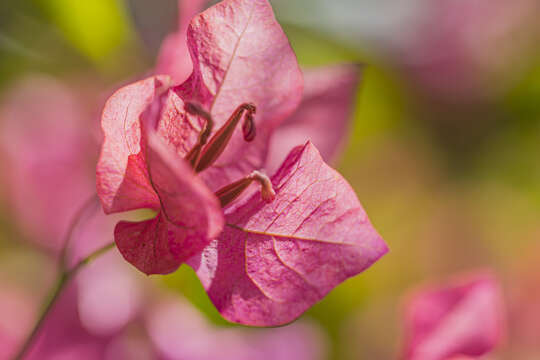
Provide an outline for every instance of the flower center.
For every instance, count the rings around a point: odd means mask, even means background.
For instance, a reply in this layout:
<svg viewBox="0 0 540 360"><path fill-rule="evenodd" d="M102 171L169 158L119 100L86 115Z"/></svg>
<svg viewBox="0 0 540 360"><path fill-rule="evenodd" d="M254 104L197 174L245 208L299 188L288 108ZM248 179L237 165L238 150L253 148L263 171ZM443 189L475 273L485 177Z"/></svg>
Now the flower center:
<svg viewBox="0 0 540 360"><path fill-rule="evenodd" d="M234 131L242 118L244 119L242 126L243 137L245 141L250 142L254 140L256 135L256 129L254 121L254 115L256 112L256 107L250 103L245 103L237 107L224 125L210 138L214 126L214 122L210 114L197 104L191 103L186 103L185 110L189 113L200 117L205 120L205 125L200 134L197 143L186 156L186 159L197 173L202 171L213 165L225 149L233 135ZM268 202L272 201L276 197L270 179L266 175L258 171L253 171L251 174L218 190L215 194L220 200L222 207L225 207L241 195L254 180L261 185L261 195L263 199Z"/></svg>

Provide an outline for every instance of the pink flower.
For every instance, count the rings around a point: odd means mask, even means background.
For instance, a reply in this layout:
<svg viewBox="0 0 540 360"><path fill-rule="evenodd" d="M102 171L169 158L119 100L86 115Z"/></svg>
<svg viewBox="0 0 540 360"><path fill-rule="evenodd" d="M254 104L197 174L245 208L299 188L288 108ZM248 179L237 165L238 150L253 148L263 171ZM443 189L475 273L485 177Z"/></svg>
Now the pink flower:
<svg viewBox="0 0 540 360"><path fill-rule="evenodd" d="M46 319L38 336L24 359L35 360L81 359L85 360L108 359L156 359L167 360L180 359L184 360L223 359L283 359L314 360L321 359L324 352L325 338L316 327L309 324L296 324L287 327L254 332L246 329L218 328L207 323L202 315L184 299L168 294L161 294L141 309L140 313L121 326L106 332L100 331L95 327L87 327L88 319L95 324L101 320L107 322L110 313L98 313L94 311L95 319L86 318L85 313L89 309L80 306L84 292L80 288L84 281L69 284ZM8 360L13 357L30 330L30 326L38 306L37 299L27 292L4 286L0 290L0 360ZM113 276L107 281L124 289L125 282ZM88 280L86 273L76 280ZM98 291L94 296L105 296ZM109 305L99 304L97 308Z"/></svg>
<svg viewBox="0 0 540 360"><path fill-rule="evenodd" d="M297 323L280 328L255 331L251 330L235 328L218 328L209 324L197 310L181 299L174 298L160 300L146 316L146 325L150 337L158 353L165 360L211 360L215 359L226 360L276 359L315 360L324 358L325 348L325 336L314 326L307 323Z"/></svg>
<svg viewBox="0 0 540 360"><path fill-rule="evenodd" d="M503 313L502 296L497 282L493 276L487 273L480 273L475 275L453 280L445 285L426 288L418 291L408 299L405 309L405 328L406 342L404 358L412 360L444 360L462 356L477 358L491 352L501 339L503 328Z"/></svg>
<svg viewBox="0 0 540 360"><path fill-rule="evenodd" d="M73 215L85 200L92 194L94 177L92 173L92 165L96 160L98 152L98 142L92 135L91 119L70 88L50 78L33 76L20 81L5 95L0 107L0 143L2 160L2 169L0 178L6 190L5 197L23 234L28 239L49 249L57 251L63 246L64 234Z"/></svg>
<svg viewBox="0 0 540 360"><path fill-rule="evenodd" d="M155 76L120 89L107 102L101 119L105 138L97 168L98 192L105 212L112 213L143 208L153 209L157 214L153 219L141 222L119 222L115 230L115 241L125 259L147 274L171 272L189 259L218 310L230 321L254 325L276 325L292 321L342 281L365 270L387 251L386 245L371 225L354 192L343 178L326 164L312 143L303 141L287 157L275 175L269 178L258 170L274 160L268 156L270 138L278 126L293 113L301 101L303 80L295 56L267 1L226 0L195 17L187 32L188 45L194 66L192 75L182 84L175 86L168 76ZM341 133L342 124L335 124Z"/></svg>
<svg viewBox="0 0 540 360"><path fill-rule="evenodd" d="M192 71L193 67L187 43L187 32L189 23L192 18L203 9L208 0L178 0L178 8L179 12L178 21L178 30L167 37L162 44L156 66L155 74L167 74L177 83L182 83L188 78Z"/></svg>
<svg viewBox="0 0 540 360"><path fill-rule="evenodd" d="M512 85L517 75L522 74L522 68L530 66L528 55L534 51L538 38L538 29L536 15L540 9L537 0L517 0L513 1L499 0L435 0L426 3L418 17L410 26L410 39L399 36L393 48L399 48L394 57L430 96L436 95L454 100L467 101L497 95L506 90Z"/></svg>

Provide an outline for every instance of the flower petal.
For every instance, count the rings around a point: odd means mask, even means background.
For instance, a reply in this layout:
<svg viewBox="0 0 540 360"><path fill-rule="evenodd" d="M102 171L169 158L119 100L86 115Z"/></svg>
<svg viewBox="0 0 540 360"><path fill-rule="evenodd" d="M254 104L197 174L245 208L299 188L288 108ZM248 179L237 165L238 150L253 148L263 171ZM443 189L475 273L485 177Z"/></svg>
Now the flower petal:
<svg viewBox="0 0 540 360"><path fill-rule="evenodd" d="M387 247L370 223L354 192L341 176L325 164L315 147L310 142L294 149L272 180L276 194L275 200L269 204L261 200L260 195L256 194L242 206L233 209L226 216L227 225L219 238L208 246L199 257L190 260L215 306L229 321L258 326L270 326L283 324L292 321L327 294L336 285L366 269L387 252Z"/></svg>
<svg viewBox="0 0 540 360"><path fill-rule="evenodd" d="M466 356L479 357L491 351L501 338L502 330L502 298L499 287L494 277L489 274L482 273L435 288L424 289L413 295L406 305L405 325L406 329L406 342L405 359L418 360L442 360L462 355Z"/></svg>
<svg viewBox="0 0 540 360"><path fill-rule="evenodd" d="M176 89L184 101L193 101L199 103L211 113L216 123L215 129L220 128L237 107L243 103L254 103L257 108L255 123L257 130L257 136L253 142L246 144L240 131L235 132L227 148L214 167L207 170L202 174L209 185L214 190L235 180L260 167L266 155L269 136L274 127L291 114L300 102L303 84L302 75L295 56L283 31L275 19L271 6L267 0L225 0L207 10L194 18L188 30L188 44L194 66L194 72L187 81Z"/></svg>
<svg viewBox="0 0 540 360"><path fill-rule="evenodd" d="M148 159L149 173L153 186L159 197L162 209L156 218L141 222L119 222L115 229L115 240L118 247L125 259L146 274L162 274L169 273L175 270L187 259L200 251L214 238L220 233L223 226L223 216L218 200L196 175L186 162L165 145L158 136L151 133L148 136Z"/></svg>
<svg viewBox="0 0 540 360"><path fill-rule="evenodd" d="M192 72L193 68L187 45L187 31L190 20L203 9L208 0L179 0L178 3L179 14L178 19L178 30L166 37L161 47L158 57L155 73L169 75L175 83L181 83L187 79Z"/></svg>
<svg viewBox="0 0 540 360"><path fill-rule="evenodd" d="M144 155L141 128L141 116L147 111L169 82L168 77L152 77L123 87L110 97L104 108L101 120L104 137L100 158L97 165L97 191L106 213L111 213L143 208L159 209L159 200L150 183Z"/></svg>
<svg viewBox="0 0 540 360"><path fill-rule="evenodd" d="M345 142L353 109L356 91L361 75L360 67L353 65L335 65L331 66L309 69L304 71L304 93L302 101L295 113L279 126L273 134L265 168L269 173L273 173L277 170L288 154L296 145L304 143L309 140L315 145L326 162L333 161Z"/></svg>

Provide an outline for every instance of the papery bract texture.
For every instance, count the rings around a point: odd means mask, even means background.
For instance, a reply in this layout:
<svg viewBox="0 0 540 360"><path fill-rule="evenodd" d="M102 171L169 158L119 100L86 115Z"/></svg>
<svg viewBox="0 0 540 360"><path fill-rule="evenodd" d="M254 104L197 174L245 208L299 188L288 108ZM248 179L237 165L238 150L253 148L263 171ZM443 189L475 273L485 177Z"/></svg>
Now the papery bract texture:
<svg viewBox="0 0 540 360"><path fill-rule="evenodd" d="M242 206L236 207L226 214L226 225L222 234L205 249L199 257L190 260L213 303L225 318L231 321L249 325L268 326L284 324L295 319L342 281L363 271L388 251L387 247L370 223L354 192L346 181L335 171L326 165L313 145L308 143L293 150L272 180L276 195L274 202L265 203L257 193Z"/></svg>
<svg viewBox="0 0 540 360"><path fill-rule="evenodd" d="M293 148L310 140L320 152L326 162L334 161L343 146L350 128L350 123L355 99L356 91L361 75L361 67L354 65L334 65L325 67L306 69L304 73L304 91L302 101L294 114L285 120L278 129L273 133L265 169L271 173L275 172L288 154Z"/></svg>
<svg viewBox="0 0 540 360"><path fill-rule="evenodd" d="M153 188L160 200L161 210L155 218L140 222L119 222L115 229L115 241L124 258L146 274L167 273L174 271L187 259L200 251L214 238L220 233L223 225L223 216L217 199L202 182L184 160L180 158L169 148L165 145L157 135L151 133L148 137L147 157L148 163L148 175Z"/></svg>
<svg viewBox="0 0 540 360"><path fill-rule="evenodd" d="M302 75L297 63L296 57L283 31L275 18L270 4L265 0L226 0L212 7L193 19L188 30L188 43L194 67L194 71L190 78L176 90L183 100L199 103L211 113L216 123L216 129L222 126L235 109L242 103L253 103L257 108L256 119L257 135L254 141L247 145L240 131L235 132L229 144L214 166L208 169L201 174L210 188L215 190L261 167L266 156L270 132L295 110L301 99L303 84Z"/></svg>
<svg viewBox="0 0 540 360"><path fill-rule="evenodd" d="M270 4L265 0L225 0L192 19L187 35L189 48L194 66L192 76L183 84L172 88L169 76L155 76L120 89L108 101L102 114L102 126L105 139L97 169L97 189L105 212L110 213L143 208L153 209L159 213L154 219L137 223L120 222L115 230L115 240L124 257L146 274L173 272L185 259L199 251L218 235L222 225L222 212L216 197L211 192L244 176L261 167L265 159L270 133L281 121L292 113L300 100L303 81L295 56L286 37L274 17ZM236 131L216 163L196 177L184 159L197 142L205 121L185 110L187 101L196 103L212 114L215 122L214 129L219 129L239 105L252 102L257 108L256 119L257 136L254 141L246 143L241 131ZM150 142L150 132L156 138Z"/></svg>
<svg viewBox="0 0 540 360"><path fill-rule="evenodd" d="M101 120L104 137L100 158L97 167L97 191L106 214L142 208L159 209L160 205L158 196L151 186L145 159L143 135L141 127L141 117L167 87L169 77L152 77L127 86L117 91L107 102L104 108Z"/></svg>
<svg viewBox="0 0 540 360"><path fill-rule="evenodd" d="M459 356L468 356L477 358L489 352L496 346L500 339L503 331L503 312L502 297L498 284L493 275L486 273L482 273L455 280L446 285L420 290L407 301L405 312L406 348L404 358L411 360L444 360Z"/></svg>

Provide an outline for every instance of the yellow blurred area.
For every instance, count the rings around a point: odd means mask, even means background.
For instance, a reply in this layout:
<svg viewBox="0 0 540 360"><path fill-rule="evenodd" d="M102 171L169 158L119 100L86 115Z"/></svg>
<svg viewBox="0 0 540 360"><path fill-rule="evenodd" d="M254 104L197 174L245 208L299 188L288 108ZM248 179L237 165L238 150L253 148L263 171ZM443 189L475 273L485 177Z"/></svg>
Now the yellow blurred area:
<svg viewBox="0 0 540 360"><path fill-rule="evenodd" d="M122 2L115 0L34 0L48 14L55 25L59 28L63 35L79 52L98 64L102 63L109 57L119 50L130 39L131 33L128 19Z"/></svg>

